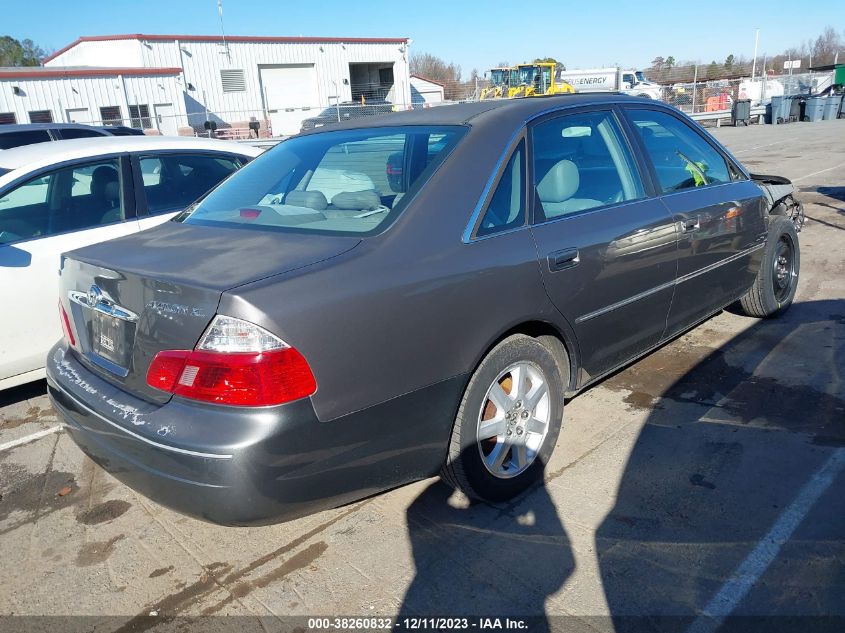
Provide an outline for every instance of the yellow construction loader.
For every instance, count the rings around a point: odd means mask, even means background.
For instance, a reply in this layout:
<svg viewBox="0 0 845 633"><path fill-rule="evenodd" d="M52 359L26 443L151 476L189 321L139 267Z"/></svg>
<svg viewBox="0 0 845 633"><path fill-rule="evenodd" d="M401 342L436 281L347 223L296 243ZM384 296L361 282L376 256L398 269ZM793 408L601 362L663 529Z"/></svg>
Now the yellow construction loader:
<svg viewBox="0 0 845 633"><path fill-rule="evenodd" d="M566 82L560 79L560 75L555 63L551 62L538 62L530 64L517 65L515 81L512 74L512 80L508 89L508 98L520 97L574 93L574 88Z"/></svg>
<svg viewBox="0 0 845 633"><path fill-rule="evenodd" d="M489 70L489 74L491 85L483 89L480 94L480 100L484 100L500 98L506 96L508 88L511 73L511 69L506 67L498 67Z"/></svg>

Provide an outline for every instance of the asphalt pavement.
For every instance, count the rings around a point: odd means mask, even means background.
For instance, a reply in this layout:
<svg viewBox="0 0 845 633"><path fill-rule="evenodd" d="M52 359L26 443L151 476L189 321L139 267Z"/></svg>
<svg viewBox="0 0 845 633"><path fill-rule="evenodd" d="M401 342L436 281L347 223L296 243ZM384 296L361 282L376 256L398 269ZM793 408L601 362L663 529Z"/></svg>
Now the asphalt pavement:
<svg viewBox="0 0 845 633"><path fill-rule="evenodd" d="M191 519L157 505L117 482L87 459L58 426L41 382L0 393L0 615L62 616L52 620L0 617L0 632L44 625L45 630L221 630L237 621L239 630L271 630L295 623L302 630L330 629L307 620L307 616L508 616L531 627L574 631L655 630L663 624L680 631L753 630L754 616L779 616L764 622L790 630L841 630L845 623L845 120L712 130L751 171L789 176L801 189L808 219L801 237L801 274L796 302L782 318L760 321L726 311L566 403L564 427L542 485L508 505L472 505L432 478L340 508L279 525L257 528L222 528ZM182 620L182 616L243 615L240 620Z"/></svg>

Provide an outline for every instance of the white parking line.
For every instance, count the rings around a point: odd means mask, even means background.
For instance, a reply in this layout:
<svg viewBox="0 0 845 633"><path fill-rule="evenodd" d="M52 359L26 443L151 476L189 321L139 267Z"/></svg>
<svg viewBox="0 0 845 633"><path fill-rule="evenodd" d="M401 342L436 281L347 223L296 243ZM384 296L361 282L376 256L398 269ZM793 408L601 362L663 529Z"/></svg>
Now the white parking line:
<svg viewBox="0 0 845 633"><path fill-rule="evenodd" d="M731 577L711 600L685 633L712 633L720 627L726 617L732 613L777 556L783 544L785 544L816 502L832 483L845 466L845 448L839 448L831 456L804 486L791 504L780 516L773 526L735 571Z"/></svg>
<svg viewBox="0 0 845 633"><path fill-rule="evenodd" d="M738 150L732 152L733 154L737 154L755 150L771 146L788 142L794 139L786 139L766 144Z"/></svg>
<svg viewBox="0 0 845 633"><path fill-rule="evenodd" d="M6 443L0 444L0 452L35 441L46 436L62 431L62 425L57 425L46 429L42 430Z"/></svg>
<svg viewBox="0 0 845 633"><path fill-rule="evenodd" d="M792 182L796 182L816 175L844 167L845 167L845 163L841 163L841 164L815 172L793 179L792 178Z"/></svg>

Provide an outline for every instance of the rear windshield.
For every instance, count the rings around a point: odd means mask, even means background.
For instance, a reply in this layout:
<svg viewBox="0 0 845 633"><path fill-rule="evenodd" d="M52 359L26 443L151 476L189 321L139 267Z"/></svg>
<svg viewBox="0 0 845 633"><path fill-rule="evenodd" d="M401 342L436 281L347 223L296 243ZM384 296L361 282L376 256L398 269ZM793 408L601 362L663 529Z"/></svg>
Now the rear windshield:
<svg viewBox="0 0 845 633"><path fill-rule="evenodd" d="M192 209L176 219L184 223L269 230L356 235L372 235L385 229L398 215L417 190L463 135L465 128L458 126L406 126L401 127L332 131L289 139L255 160L229 178Z"/></svg>

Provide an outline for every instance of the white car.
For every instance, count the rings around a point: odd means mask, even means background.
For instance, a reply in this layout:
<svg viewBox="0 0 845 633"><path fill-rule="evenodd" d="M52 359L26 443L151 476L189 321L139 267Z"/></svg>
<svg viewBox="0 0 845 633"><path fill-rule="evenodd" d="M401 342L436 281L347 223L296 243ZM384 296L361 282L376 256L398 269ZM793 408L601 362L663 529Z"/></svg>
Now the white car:
<svg viewBox="0 0 845 633"><path fill-rule="evenodd" d="M93 138L41 143L0 151L0 327L0 390L44 377L45 356L53 343L61 337L61 326L57 310L60 257L63 252L144 230L168 220L262 151L252 146L231 142L198 138L128 136Z"/></svg>

